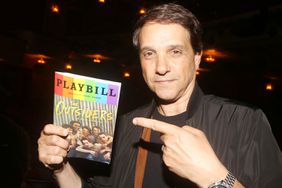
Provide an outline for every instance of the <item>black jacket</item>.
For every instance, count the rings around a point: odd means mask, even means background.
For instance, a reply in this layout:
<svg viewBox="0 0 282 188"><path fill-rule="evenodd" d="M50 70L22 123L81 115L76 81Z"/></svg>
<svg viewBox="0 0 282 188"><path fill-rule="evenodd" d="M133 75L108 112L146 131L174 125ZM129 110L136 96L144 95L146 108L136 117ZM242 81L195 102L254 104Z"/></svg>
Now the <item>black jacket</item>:
<svg viewBox="0 0 282 188"><path fill-rule="evenodd" d="M204 95L199 87L196 85L187 108L187 124L203 131L219 159L225 166L244 186L252 188L282 188L282 155L278 145L271 131L271 128L267 119L263 112L259 109L245 106L226 99L210 95ZM83 187L90 187L134 188L134 176L137 153L137 145L141 136L142 128L133 125L131 120L135 117L149 117L156 105L154 101L151 103L139 108L121 117L115 135L115 139L111 172L109 177L100 176L98 172L93 169L93 174L98 173L98 175L85 181L82 179Z"/></svg>

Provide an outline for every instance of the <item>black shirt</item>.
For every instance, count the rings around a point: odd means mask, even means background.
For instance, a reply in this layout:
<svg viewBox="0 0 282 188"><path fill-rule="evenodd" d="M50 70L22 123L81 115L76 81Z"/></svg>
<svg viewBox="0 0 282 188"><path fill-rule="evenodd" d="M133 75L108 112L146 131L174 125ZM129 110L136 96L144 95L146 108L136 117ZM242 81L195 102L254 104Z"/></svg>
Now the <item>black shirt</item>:
<svg viewBox="0 0 282 188"><path fill-rule="evenodd" d="M268 121L262 110L237 103L227 99L211 95L204 95L196 83L191 97L187 106L187 118L184 123L203 131L218 158L222 163L245 187L256 188L282 188L282 155L279 147L273 135ZM113 157L111 169L111 173L106 176L102 174L100 170L96 169L92 170L94 178L87 183L82 181L83 187L87 187L91 185L96 188L134 188L135 169L139 143L143 128L133 125L132 120L136 117L145 117L149 118L156 107L155 100L151 103L143 106L121 117L115 133L113 152ZM157 180L146 177L144 188ZM179 181L176 186L181 187L183 182ZM153 170L146 175L154 173L154 168ZM177 120L181 125L183 120ZM162 182L162 177L158 177ZM163 186L154 186L158 188ZM186 186L188 188L195 186ZM163 170L159 170L158 174Z"/></svg>
<svg viewBox="0 0 282 188"><path fill-rule="evenodd" d="M162 149L161 151L162 142L160 139L161 133L152 130L151 135L151 142L148 146L148 151L147 162L143 182L143 188L159 188L157 187L164 188L177 188L198 187L193 185L192 187L193 183L185 179L178 176L169 170L164 163L162 159ZM164 116L160 114L156 108L155 109L152 115L152 118L158 120L168 123L176 125L181 127L184 126L188 116L188 112L187 111L177 115L173 116Z"/></svg>

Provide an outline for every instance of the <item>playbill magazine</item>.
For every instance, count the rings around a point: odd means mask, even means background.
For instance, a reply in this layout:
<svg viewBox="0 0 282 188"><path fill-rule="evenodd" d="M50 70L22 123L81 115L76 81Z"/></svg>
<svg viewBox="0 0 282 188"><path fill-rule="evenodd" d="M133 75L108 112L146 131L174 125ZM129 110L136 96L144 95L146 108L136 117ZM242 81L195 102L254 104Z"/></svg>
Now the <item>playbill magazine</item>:
<svg viewBox="0 0 282 188"><path fill-rule="evenodd" d="M54 100L53 123L68 129L69 133L67 138L70 143L69 151L67 157L83 158L104 163L110 163L111 159L112 147L118 107L121 85L121 83L112 81L83 76L75 74L60 72L55 72L54 95Z"/></svg>

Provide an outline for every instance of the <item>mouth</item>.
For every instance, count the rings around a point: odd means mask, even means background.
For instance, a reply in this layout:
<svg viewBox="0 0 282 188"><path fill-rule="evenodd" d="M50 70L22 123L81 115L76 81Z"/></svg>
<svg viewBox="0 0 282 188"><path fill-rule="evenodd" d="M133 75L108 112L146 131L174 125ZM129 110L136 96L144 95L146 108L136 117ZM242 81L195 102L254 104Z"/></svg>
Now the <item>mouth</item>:
<svg viewBox="0 0 282 188"><path fill-rule="evenodd" d="M165 79L163 80L155 80L155 83L164 84L171 83L175 81L174 79Z"/></svg>

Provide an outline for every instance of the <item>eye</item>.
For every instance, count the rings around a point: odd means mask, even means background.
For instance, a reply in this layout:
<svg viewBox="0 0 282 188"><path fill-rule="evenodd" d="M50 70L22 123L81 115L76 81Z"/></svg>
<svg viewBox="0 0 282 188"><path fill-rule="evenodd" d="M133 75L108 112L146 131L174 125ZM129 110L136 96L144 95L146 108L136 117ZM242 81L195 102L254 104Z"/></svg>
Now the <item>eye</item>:
<svg viewBox="0 0 282 188"><path fill-rule="evenodd" d="M142 56L146 59L150 59L154 57L155 53L154 52L150 50L147 50L142 52Z"/></svg>
<svg viewBox="0 0 282 188"><path fill-rule="evenodd" d="M182 50L178 49L172 49L170 52L171 55L174 56L178 56L182 54Z"/></svg>

